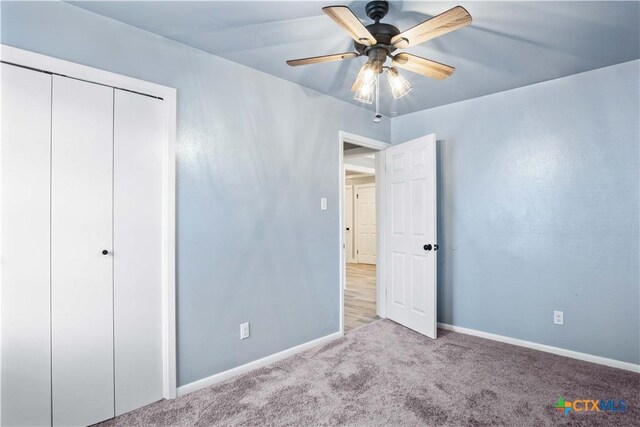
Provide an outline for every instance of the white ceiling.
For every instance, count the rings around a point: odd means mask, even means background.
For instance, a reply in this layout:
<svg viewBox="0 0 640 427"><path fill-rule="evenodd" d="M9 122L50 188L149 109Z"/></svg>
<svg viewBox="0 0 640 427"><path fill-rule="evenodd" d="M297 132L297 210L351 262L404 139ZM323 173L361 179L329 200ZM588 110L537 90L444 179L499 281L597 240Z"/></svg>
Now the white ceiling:
<svg viewBox="0 0 640 427"><path fill-rule="evenodd" d="M381 86L381 112L386 115L398 115L485 95L640 58L640 3L635 1L623 2L483 2L392 1L389 14L382 21L397 26L401 31L458 4L465 6L475 21L469 26L406 51L456 67L456 72L445 81L435 81L401 69L402 73L415 88L411 93L397 101L393 100L384 82ZM349 89L359 68L365 60L361 57L347 61L291 68L284 60L353 50L351 39L332 21L321 12L321 7L341 2L295 1L201 1L197 2L157 1L116 2L82 1L71 4L192 46L358 105ZM365 2L345 2L366 24L370 23L364 11Z"/></svg>

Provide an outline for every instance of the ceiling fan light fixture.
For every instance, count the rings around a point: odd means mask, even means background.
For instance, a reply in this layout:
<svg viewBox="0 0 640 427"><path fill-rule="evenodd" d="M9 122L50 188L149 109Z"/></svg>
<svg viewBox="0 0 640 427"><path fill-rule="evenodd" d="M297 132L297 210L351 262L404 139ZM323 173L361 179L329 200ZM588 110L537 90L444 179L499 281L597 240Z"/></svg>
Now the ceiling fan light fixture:
<svg viewBox="0 0 640 427"><path fill-rule="evenodd" d="M427 41L459 29L471 24L473 18L463 6L457 6L430 18L404 31L400 31L396 26L381 21L389 11L389 1L383 0L368 1L365 7L366 15L374 22L366 25L357 17L349 7L341 5L322 7L323 12L354 40L354 52L346 52L285 61L290 66L295 67L303 65L324 63L356 58L362 56L368 57L367 63L361 67L351 89L355 94L354 99L365 104L372 104L375 100L376 108L375 122L379 122L382 117L379 111L380 75L387 71L387 79L395 99L401 98L412 90L411 84L398 73L397 67L437 80L442 80L448 77L455 71L454 67L404 52L395 53L396 50L415 46ZM393 62L390 68L384 65L390 57Z"/></svg>
<svg viewBox="0 0 640 427"><path fill-rule="evenodd" d="M399 74L398 70L394 67L390 67L387 71L387 79L392 91L392 94L395 99L398 99L404 96L412 90L412 86L404 77Z"/></svg>
<svg viewBox="0 0 640 427"><path fill-rule="evenodd" d="M363 85L368 84L373 85L377 74L375 66L372 62L366 62L361 68L351 89L354 92L358 92Z"/></svg>
<svg viewBox="0 0 640 427"><path fill-rule="evenodd" d="M367 82L362 84L355 94L354 99L362 103L368 104L372 104L374 99L375 81L371 82Z"/></svg>

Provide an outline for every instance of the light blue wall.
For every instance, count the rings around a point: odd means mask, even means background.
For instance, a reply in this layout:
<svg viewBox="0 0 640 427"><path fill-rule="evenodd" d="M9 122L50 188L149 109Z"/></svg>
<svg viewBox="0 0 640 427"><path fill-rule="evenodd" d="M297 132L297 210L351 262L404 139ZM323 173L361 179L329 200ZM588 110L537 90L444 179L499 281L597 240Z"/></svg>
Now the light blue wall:
<svg viewBox="0 0 640 427"><path fill-rule="evenodd" d="M262 73L62 3L1 3L2 43L178 88L178 336L179 384L185 384L338 330L337 133L340 129L378 139L398 142L436 131L439 141L439 239L443 249L439 254L439 321L627 361L639 364L639 210L638 61L628 63L399 117L374 126L369 112ZM238 324L252 322L252 339L239 341ZM565 326L552 325L552 310L565 310ZM318 210L321 195L329 198L329 211Z"/></svg>
<svg viewBox="0 0 640 427"><path fill-rule="evenodd" d="M178 94L177 159L177 233L178 379L180 386L339 330L338 133L339 129L378 139L389 140L389 121L375 125L370 112L302 87L63 3L1 3L2 43L177 88ZM252 336L249 340L239 340L239 324L250 321ZM328 211L319 211L321 196L328 197Z"/></svg>
<svg viewBox="0 0 640 427"><path fill-rule="evenodd" d="M443 250L438 252L438 321L634 363L640 363L639 171L640 61L635 61L398 117L392 120L392 142L399 143L434 131L438 137L439 198L438 239ZM552 324L553 310L564 310L564 327Z"/></svg>

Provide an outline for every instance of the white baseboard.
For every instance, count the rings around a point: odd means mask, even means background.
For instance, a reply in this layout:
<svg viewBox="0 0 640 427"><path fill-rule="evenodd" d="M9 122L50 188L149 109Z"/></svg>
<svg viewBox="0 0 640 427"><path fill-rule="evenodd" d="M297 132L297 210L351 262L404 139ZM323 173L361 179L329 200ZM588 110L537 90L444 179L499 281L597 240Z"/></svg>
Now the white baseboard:
<svg viewBox="0 0 640 427"><path fill-rule="evenodd" d="M342 332L337 332L282 351L271 355L248 363L185 385L178 387L177 394L179 396L207 387L233 377L278 361L295 354L326 343L330 342L343 336Z"/></svg>
<svg viewBox="0 0 640 427"><path fill-rule="evenodd" d="M640 365L616 360L566 349L527 341L486 332L476 330L442 323L438 323L438 327L442 329L474 336L541 351L580 360L635 372L640 374Z"/></svg>

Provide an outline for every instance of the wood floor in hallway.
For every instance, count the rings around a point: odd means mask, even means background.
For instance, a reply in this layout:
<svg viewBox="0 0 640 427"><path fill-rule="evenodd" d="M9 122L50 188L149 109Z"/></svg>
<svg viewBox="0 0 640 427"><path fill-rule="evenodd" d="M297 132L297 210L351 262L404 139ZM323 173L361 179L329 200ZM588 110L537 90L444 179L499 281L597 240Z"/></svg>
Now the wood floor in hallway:
<svg viewBox="0 0 640 427"><path fill-rule="evenodd" d="M344 292L344 328L345 332L372 322L377 319L376 310L376 266L368 264L356 264L348 263L346 270L346 288Z"/></svg>

